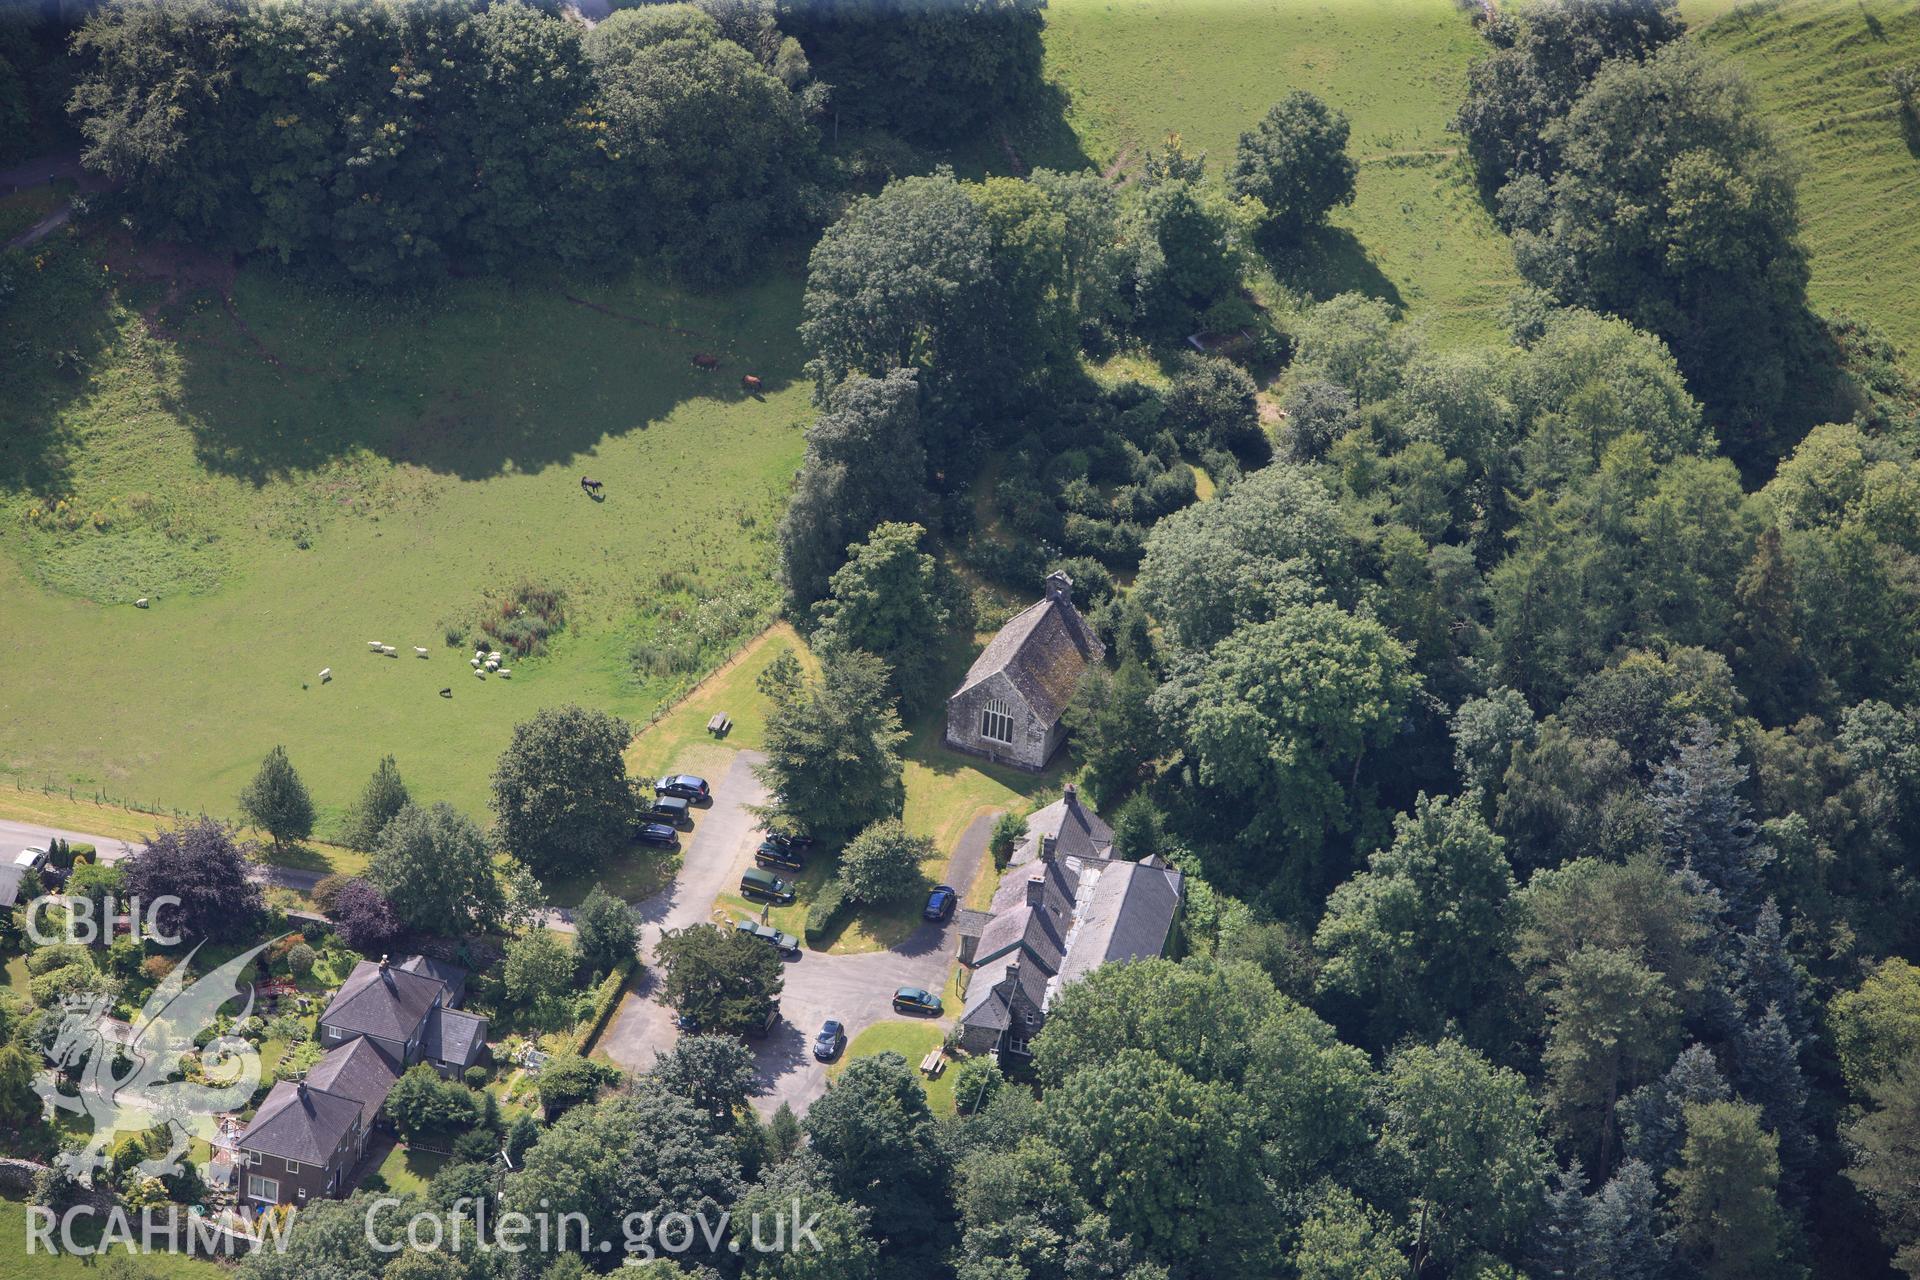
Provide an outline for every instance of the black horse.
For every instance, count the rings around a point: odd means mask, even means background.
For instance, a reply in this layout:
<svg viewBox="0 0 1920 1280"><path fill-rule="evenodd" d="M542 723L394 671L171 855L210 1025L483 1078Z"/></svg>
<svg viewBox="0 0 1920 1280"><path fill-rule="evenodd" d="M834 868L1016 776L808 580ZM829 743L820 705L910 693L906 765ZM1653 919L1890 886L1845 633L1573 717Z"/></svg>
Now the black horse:
<svg viewBox="0 0 1920 1280"><path fill-rule="evenodd" d="M602 482L583 475L580 480L580 487L591 496L599 496L603 486Z"/></svg>

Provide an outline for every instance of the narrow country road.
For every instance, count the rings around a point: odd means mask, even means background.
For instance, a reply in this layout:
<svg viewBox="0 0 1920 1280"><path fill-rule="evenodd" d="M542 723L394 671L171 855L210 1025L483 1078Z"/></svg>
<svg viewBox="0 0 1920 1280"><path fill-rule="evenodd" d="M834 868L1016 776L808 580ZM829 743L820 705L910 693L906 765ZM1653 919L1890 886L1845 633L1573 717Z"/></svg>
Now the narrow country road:
<svg viewBox="0 0 1920 1280"><path fill-rule="evenodd" d="M144 845L114 838L0 819L0 862L10 863L17 854L28 847L46 847L50 839L56 838L76 843L94 844L101 862L113 863L144 849ZM256 866L252 877L263 884L309 893L325 874L308 870L275 866Z"/></svg>

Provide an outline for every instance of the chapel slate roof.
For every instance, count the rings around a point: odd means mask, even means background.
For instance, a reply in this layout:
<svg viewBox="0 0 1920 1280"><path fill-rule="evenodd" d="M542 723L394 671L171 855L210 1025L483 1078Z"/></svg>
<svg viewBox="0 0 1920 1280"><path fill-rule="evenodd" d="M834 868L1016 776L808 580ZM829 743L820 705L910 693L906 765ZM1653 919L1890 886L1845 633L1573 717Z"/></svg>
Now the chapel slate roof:
<svg viewBox="0 0 1920 1280"><path fill-rule="evenodd" d="M404 1042L412 1038L445 988L439 979L411 971L401 966L361 960L318 1020L324 1026L337 1027L348 1033L376 1036Z"/></svg>
<svg viewBox="0 0 1920 1280"><path fill-rule="evenodd" d="M388 1053L372 1040L362 1037L355 1037L330 1050L308 1070L305 1079L310 1089L317 1089L354 1099L362 1105L363 1127L371 1127L375 1116L397 1079L400 1069Z"/></svg>
<svg viewBox="0 0 1920 1280"><path fill-rule="evenodd" d="M955 697L1002 672L1036 714L1049 726L1056 722L1071 699L1086 664L1104 655L1104 645L1087 625L1069 599L1052 593L1014 617L999 631L973 663Z"/></svg>
<svg viewBox="0 0 1920 1280"><path fill-rule="evenodd" d="M328 1165L363 1110L360 1100L314 1087L303 1082L282 1081L275 1084L238 1140L240 1148L262 1152L304 1164Z"/></svg>

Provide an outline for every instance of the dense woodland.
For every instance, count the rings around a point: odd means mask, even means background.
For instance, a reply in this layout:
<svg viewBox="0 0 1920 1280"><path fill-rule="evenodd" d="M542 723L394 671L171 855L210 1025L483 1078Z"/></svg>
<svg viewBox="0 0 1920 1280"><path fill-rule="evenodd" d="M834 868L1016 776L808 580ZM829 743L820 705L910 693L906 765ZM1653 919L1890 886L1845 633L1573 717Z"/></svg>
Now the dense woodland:
<svg viewBox="0 0 1920 1280"><path fill-rule="evenodd" d="M1170 138L1128 182L1087 171L967 180L935 165L941 142L1040 99L1036 4L708 3L632 8L589 30L527 5L111 4L73 40L72 115L133 224L383 284L543 255L585 269L615 241L695 280L741 277L773 240L811 246L802 327L818 410L780 534L787 607L825 660L817 679L781 668L769 752L795 818L854 831L897 804L899 722L944 694L941 640L1066 567L1109 649L1071 709L1073 768L1131 858L1159 852L1191 873L1180 958L1106 968L1058 996L1028 1078L981 1071L960 1119L936 1121L906 1063L856 1062L800 1123L755 1121L738 1064L708 1045L583 1101L529 1138L521 1171L457 1163L432 1184L436 1202L492 1188L516 1206L547 1196L608 1223L623 1210L778 1205L795 1196L826 1214L828 1253L747 1260L746 1275L1044 1280L1527 1276L1619 1280L1920 1276L1920 618L1920 387L1869 325L1809 307L1792 168L1748 86L1689 42L1671 0L1542 0L1491 20L1456 124L1525 280L1502 345L1440 351L1378 299L1288 295L1262 269L1353 194L1346 121L1309 93L1283 94L1228 158L1195 155ZM363 1249L354 1202L312 1208L293 1252L247 1263L249 1276L574 1276L610 1260L467 1253L388 1262ZM854 153L820 145L840 125L894 135ZM1239 335L1230 360L1185 349L1193 332ZM741 1274L724 1252L687 1261L698 1274Z"/></svg>

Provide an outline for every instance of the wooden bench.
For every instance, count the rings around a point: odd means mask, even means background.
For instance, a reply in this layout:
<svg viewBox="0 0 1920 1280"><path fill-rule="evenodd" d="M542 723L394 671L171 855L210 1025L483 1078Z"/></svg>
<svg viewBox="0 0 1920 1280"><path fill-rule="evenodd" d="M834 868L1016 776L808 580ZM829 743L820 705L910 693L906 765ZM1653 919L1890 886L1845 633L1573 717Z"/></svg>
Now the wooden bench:
<svg viewBox="0 0 1920 1280"><path fill-rule="evenodd" d="M919 1070L930 1078L936 1078L943 1072L946 1061L943 1048L935 1048L926 1055L919 1064Z"/></svg>
<svg viewBox="0 0 1920 1280"><path fill-rule="evenodd" d="M717 713L710 718L707 725L708 732L718 737L724 737L731 729L731 718L724 713Z"/></svg>

